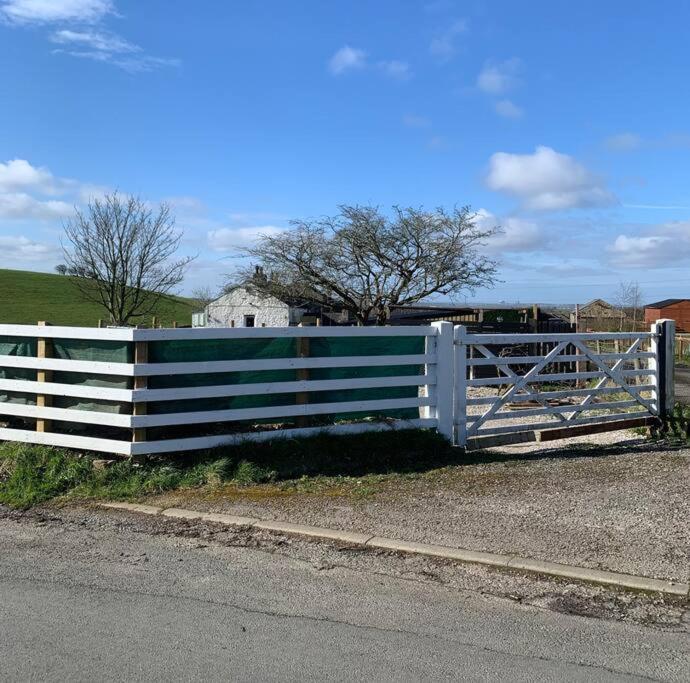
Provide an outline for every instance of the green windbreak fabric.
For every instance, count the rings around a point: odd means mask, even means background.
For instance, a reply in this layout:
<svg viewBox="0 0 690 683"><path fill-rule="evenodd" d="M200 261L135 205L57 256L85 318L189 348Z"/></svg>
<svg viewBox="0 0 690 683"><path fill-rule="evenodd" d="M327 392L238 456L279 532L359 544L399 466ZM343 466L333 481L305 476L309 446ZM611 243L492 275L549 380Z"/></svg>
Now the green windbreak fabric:
<svg viewBox="0 0 690 683"><path fill-rule="evenodd" d="M62 339L55 339L53 343L52 355L56 358L84 361L127 363L133 362L133 346L132 342ZM55 371L53 375L53 381L59 383L128 389L132 387L132 379L125 376L101 375L73 372ZM104 401L74 397L53 397L53 403L55 407L127 414L130 410L129 404L110 401Z"/></svg>
<svg viewBox="0 0 690 683"><path fill-rule="evenodd" d="M52 343L51 356L58 359L87 360L108 362L131 363L133 358L132 344L127 342L86 340L54 339ZM121 388L131 388L131 379L121 376L99 375L73 372L55 371L52 376L52 381L58 383ZM53 407L110 412L126 413L129 409L128 404L109 401L97 401L75 397L63 397L55 396L52 400ZM22 338L0 337L0 355L30 356L34 358L37 354L37 338ZM2 367L2 362L0 357L0 377L11 379L36 380L36 369L19 369ZM10 392L0 392L0 401L35 405L36 399L34 394Z"/></svg>
<svg viewBox="0 0 690 683"><path fill-rule="evenodd" d="M37 346L37 340L32 338L0 336L0 356L36 356ZM34 381L36 378L36 370L28 368L16 368L2 367L0 358L0 378L5 379ZM34 395L14 392L0 391L0 402L6 402L27 405L35 405L36 401Z"/></svg>
<svg viewBox="0 0 690 683"><path fill-rule="evenodd" d="M211 340L193 341L163 341L149 343L149 361L154 363L260 359L265 358L294 358L297 354L297 340L293 338L274 339ZM424 353L424 337L384 337L345 338L319 337L310 339L310 357L399 355ZM147 404L149 414L291 405L295 403L295 393L275 394L178 401L162 401ZM192 386L289 381L297 380L297 372L293 370L273 371L241 371L233 373L159 376L150 377L149 388L187 387ZM309 401L313 403L417 397L418 387L393 387L315 392L309 394ZM310 369L309 379L337 379L420 374L420 366L408 366ZM419 417L419 408L377 411L376 415L410 418ZM346 413L336 415L315 417L321 422L365 417L374 413Z"/></svg>
<svg viewBox="0 0 690 683"><path fill-rule="evenodd" d="M149 343L149 363L222 361L285 358L294 358L296 354L296 340L292 338L276 339L252 339L230 340L166 341ZM276 370L272 371L244 371L225 373L155 376L149 377L149 388L156 389L162 388L292 381L297 378L296 370ZM152 402L147 404L149 414L249 408L294 404L294 394L272 394L204 399Z"/></svg>
<svg viewBox="0 0 690 683"><path fill-rule="evenodd" d="M357 356L377 356L419 354L424 353L425 338L418 336L408 337L363 337L359 338L345 337L327 337L310 339L310 357ZM311 403L404 398L413 398L418 396L418 387L402 387L378 388L343 390L311 393L309 399ZM329 379L362 378L397 376L408 376L421 374L422 369L416 365L392 366L349 368L318 368L310 370L310 379ZM419 408L410 408L379 411L375 414L408 419L419 418ZM368 413L344 413L331 416L333 420L361 418Z"/></svg>

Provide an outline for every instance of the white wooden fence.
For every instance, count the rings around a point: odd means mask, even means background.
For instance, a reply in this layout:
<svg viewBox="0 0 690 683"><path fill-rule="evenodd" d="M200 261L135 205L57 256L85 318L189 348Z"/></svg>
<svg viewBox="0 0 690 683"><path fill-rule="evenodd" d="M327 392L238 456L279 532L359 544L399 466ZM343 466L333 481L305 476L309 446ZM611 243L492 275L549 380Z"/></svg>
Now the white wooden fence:
<svg viewBox="0 0 690 683"><path fill-rule="evenodd" d="M320 432L345 433L414 427L435 429L461 447L480 444L482 438L558 429L564 437L584 426L630 423L630 418L646 420L669 410L673 403L673 321L658 321L649 333L545 334L468 334L464 327L441 321L430 326L369 328L337 327L146 329L102 329L40 326L0 325L0 338L33 341L37 355L0 355L0 421L0 439L61 446L131 456L203 449L248 439L264 440L282 436L303 436ZM290 357L220 360L149 362L149 345L158 342L218 342L245 339L297 339L297 352ZM51 347L62 340L124 343L130 352L128 363L51 357ZM358 352L358 339L371 338L391 343L400 337L422 338L421 353L374 355ZM406 397L319 401L314 392L391 389L401 387L416 389ZM279 405L233 408L194 408L194 401L270 396L281 399ZM347 356L311 356L303 351L314 338L346 338L353 342ZM297 379L249 383L223 382L222 373L265 371L295 370ZM309 378L309 373L327 368L351 369L366 368L394 368L385 376L353 376L331 379ZM64 398L96 402L89 409L60 407L53 404ZM382 411L415 410L419 417L381 419ZM308 425L316 416L355 415L329 424ZM63 379L82 372L91 382L54 381L59 372ZM36 379L8 377L12 370L29 371ZM148 386L155 378L174 378L167 386ZM148 410L147 405L173 404L172 410ZM557 371L566 364L575 364L575 372ZM186 386L176 385L176 378L187 378ZM178 435L186 427L198 433ZM112 386L115 377L122 386Z"/></svg>
<svg viewBox="0 0 690 683"><path fill-rule="evenodd" d="M38 356L0 355L0 370L21 368L37 371L37 380L0 378L0 392L18 392L36 399L25 403L0 402L0 415L35 421L35 429L0 426L0 439L61 446L126 455L139 455L203 449L243 440L263 440L286 435L302 436L320 432L347 433L416 427L437 429L450 438L452 431L452 323L442 322L429 326L372 328L334 327L149 329L101 329L43 326L0 325L0 338L38 339ZM350 338L356 347L357 338L393 339L404 336L424 339L423 353L395 355L350 355L337 357L300 357L148 363L148 345L152 342L293 338L302 339L317 338ZM327 368L409 367L421 368L419 374L320 380L314 379L219 385L201 381L198 385L166 388L148 388L148 378L275 370L306 371ZM274 420L277 424L288 418L353 413L375 416L386 410L417 409L418 419L387 419L349 420L336 424L286 429L243 430L233 434L231 425L224 433L180 438L150 439L147 432L154 428L178 428L182 425L199 425L199 429L235 422ZM122 363L49 357L50 343L60 339L127 342L134 346L133 362ZM287 395L294 400L286 405L235 409L201 410L147 414L147 403L249 396L267 396L277 394ZM418 387L410 398L382 398L321 403L309 401L308 395L314 392L388 388L395 387ZM126 413L51 407L51 397L71 397L128 404ZM128 378L127 388L53 382L51 374L57 372ZM103 430L124 430L124 438L103 438ZM77 434L68 428L76 423L87 429ZM59 432L54 423L68 426ZM445 372L436 372L440 363Z"/></svg>

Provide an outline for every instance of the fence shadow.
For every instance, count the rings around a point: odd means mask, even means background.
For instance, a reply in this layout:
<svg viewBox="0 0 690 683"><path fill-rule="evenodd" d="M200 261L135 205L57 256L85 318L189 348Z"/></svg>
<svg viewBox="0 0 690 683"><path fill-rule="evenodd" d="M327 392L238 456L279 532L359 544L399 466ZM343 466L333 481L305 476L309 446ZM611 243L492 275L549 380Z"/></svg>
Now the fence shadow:
<svg viewBox="0 0 690 683"><path fill-rule="evenodd" d="M606 445L591 443L574 443L557 446L545 446L538 443L532 443L520 444L519 448L502 450L489 449L473 451L469 451L462 456L460 464L487 464L499 462L522 461L535 461L549 459L560 459L601 458L617 455L643 453L652 451L656 453L665 452L676 452L687 447L681 445L660 441L653 441L638 439L631 439L614 444ZM530 450L521 450L526 448Z"/></svg>

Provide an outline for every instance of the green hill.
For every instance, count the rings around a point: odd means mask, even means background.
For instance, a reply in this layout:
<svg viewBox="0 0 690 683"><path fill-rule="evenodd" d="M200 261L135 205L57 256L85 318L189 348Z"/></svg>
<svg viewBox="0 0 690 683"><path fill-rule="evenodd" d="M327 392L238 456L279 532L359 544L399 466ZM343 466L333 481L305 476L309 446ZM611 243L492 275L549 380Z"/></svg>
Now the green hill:
<svg viewBox="0 0 690 683"><path fill-rule="evenodd" d="M56 325L82 326L91 327L97 326L99 318L107 321L107 312L99 305L83 300L71 277L37 272L0 269L0 323L35 324L41 319ZM161 301L156 312L159 324L170 327L174 320L180 325L191 325L191 315L196 307L192 300L170 296ZM146 325L152 324L149 317L137 322Z"/></svg>

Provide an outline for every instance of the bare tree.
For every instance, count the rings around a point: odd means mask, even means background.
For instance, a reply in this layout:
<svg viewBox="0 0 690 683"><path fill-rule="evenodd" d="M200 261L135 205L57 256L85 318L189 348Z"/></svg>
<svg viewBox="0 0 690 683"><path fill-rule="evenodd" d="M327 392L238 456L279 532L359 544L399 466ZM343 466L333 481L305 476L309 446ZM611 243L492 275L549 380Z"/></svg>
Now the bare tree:
<svg viewBox="0 0 690 683"><path fill-rule="evenodd" d="M623 331L626 321L630 323L630 327L632 331L636 331L638 324L638 319L642 310L643 293L638 282L634 281L626 282L620 281L614 297L614 304L619 312L619 330Z"/></svg>
<svg viewBox="0 0 690 683"><path fill-rule="evenodd" d="M205 309L207 305L216 299L217 297L209 286L200 286L193 290L192 294L192 298L198 308Z"/></svg>
<svg viewBox="0 0 690 683"><path fill-rule="evenodd" d="M64 275L68 274L68 267L64 264L57 264L54 269L59 275Z"/></svg>
<svg viewBox="0 0 690 683"><path fill-rule="evenodd" d="M78 276L74 281L83 298L102 305L108 312L111 324L122 325L153 312L160 300L182 281L187 267L194 257L174 258L181 239L181 233L176 232L174 219L167 205L161 204L155 212L141 199L114 193L92 201L84 212L77 210L75 217L64 225L67 244L63 246L68 272Z"/></svg>
<svg viewBox="0 0 690 683"><path fill-rule="evenodd" d="M498 232L498 228L482 229L475 221L475 216L468 207L447 212L440 208L433 211L395 207L390 217L383 215L377 208L368 206L341 206L339 215L319 219L291 221L292 229L282 233L260 236L256 245L245 250L259 265L257 271L250 267L239 272L240 278L266 293L285 299L300 299L325 306L340 306L349 312L360 326L372 320L378 325L387 324L393 308L415 303L433 295L455 295L463 291L494 283L497 263L479 253L485 240Z"/></svg>

